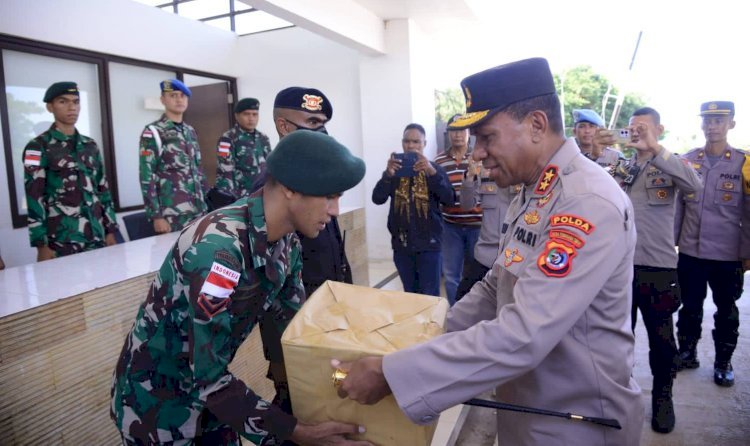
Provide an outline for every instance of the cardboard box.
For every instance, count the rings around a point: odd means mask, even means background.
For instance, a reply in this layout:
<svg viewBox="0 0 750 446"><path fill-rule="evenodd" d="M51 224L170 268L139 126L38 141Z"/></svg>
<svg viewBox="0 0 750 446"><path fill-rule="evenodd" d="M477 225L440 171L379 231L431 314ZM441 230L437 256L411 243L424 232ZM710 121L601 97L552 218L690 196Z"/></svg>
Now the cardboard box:
<svg viewBox="0 0 750 446"><path fill-rule="evenodd" d="M351 400L339 398L331 380L333 371L329 361L334 358L347 361L374 355L381 356L427 340L442 333L448 308L447 299L410 293L388 291L327 281L311 296L286 329L282 337L282 343L294 414L303 422L318 422L333 420L364 425L368 431L359 437L380 446L430 446L437 422L427 426L414 425L401 411L392 395L371 406L361 405Z"/></svg>

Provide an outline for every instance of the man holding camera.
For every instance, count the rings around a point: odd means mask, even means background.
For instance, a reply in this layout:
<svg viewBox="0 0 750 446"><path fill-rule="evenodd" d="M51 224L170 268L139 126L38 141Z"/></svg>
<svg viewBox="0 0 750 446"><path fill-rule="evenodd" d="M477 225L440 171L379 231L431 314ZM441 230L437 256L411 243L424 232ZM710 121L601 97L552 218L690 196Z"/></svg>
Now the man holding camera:
<svg viewBox="0 0 750 446"><path fill-rule="evenodd" d="M672 315L680 307L680 289L677 276L677 257L673 227L677 191L694 195L702 190L701 180L692 168L682 159L666 150L658 141L664 130L659 113L652 108L646 107L634 111L629 122L631 140L627 145L636 149L633 158L620 162L615 168L614 177L633 202L636 229L638 235L634 259L633 295L631 327L635 329L638 311L640 309L649 340L649 362L653 378L651 427L655 432L668 433L674 429L675 419L672 390L678 362ZM603 130L598 132L593 141L594 150L616 142L610 131Z"/></svg>
<svg viewBox="0 0 750 446"><path fill-rule="evenodd" d="M605 124L603 119L594 110L588 109L577 109L573 111L574 125L573 132L581 152L588 158L610 171L617 162L623 158L622 154L616 150L608 146L602 147L594 147L593 140L597 133L598 129L604 128Z"/></svg>
<svg viewBox="0 0 750 446"><path fill-rule="evenodd" d="M421 125L413 123L406 126L402 139L403 155L392 154L387 161L386 169L373 190L372 201L377 205L384 204L390 197L390 207L388 222L395 265L403 285L404 291L436 296L440 295L442 219L439 205L452 206L455 200L454 190L445 171L437 164L428 160L423 153L426 142L426 133Z"/></svg>

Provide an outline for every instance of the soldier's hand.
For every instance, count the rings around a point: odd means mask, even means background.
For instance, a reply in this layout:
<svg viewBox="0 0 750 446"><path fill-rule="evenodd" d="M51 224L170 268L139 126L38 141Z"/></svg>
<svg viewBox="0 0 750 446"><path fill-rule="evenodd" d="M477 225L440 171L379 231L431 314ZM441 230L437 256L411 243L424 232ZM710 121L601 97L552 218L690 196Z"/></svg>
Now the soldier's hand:
<svg viewBox="0 0 750 446"><path fill-rule="evenodd" d="M394 157L395 153L396 152L392 153L389 159L388 158L386 173L388 177L391 177L395 175L396 170L400 169L401 167L401 162L397 159Z"/></svg>
<svg viewBox="0 0 750 446"><path fill-rule="evenodd" d="M50 248L46 245L38 247L37 257L37 261L40 262L52 259L56 257L56 253Z"/></svg>
<svg viewBox="0 0 750 446"><path fill-rule="evenodd" d="M360 359L350 363L344 363L335 359L331 361L331 366L335 369L340 369L346 372L347 376L340 383L338 389L338 394L340 398L348 398L356 401L362 404L372 405L378 402L388 395L392 393L389 385L385 378L382 367L382 357L376 357L373 356Z"/></svg>
<svg viewBox="0 0 750 446"><path fill-rule="evenodd" d="M153 224L155 233L160 234L168 233L171 231L171 227L167 220L163 218L157 218L153 220Z"/></svg>
<svg viewBox="0 0 750 446"><path fill-rule="evenodd" d="M112 246L116 244L117 244L117 242L114 234L110 233L108 234L107 234L105 238L105 242L106 246Z"/></svg>
<svg viewBox="0 0 750 446"><path fill-rule="evenodd" d="M431 176L436 175L437 171L423 154L418 153L418 159L414 165L414 170L417 172L424 171L427 176Z"/></svg>
<svg viewBox="0 0 750 446"><path fill-rule="evenodd" d="M346 438L347 434L360 434L365 432L364 427L350 424L332 421L311 425L298 422L289 440L301 446L375 446L367 441L357 441Z"/></svg>

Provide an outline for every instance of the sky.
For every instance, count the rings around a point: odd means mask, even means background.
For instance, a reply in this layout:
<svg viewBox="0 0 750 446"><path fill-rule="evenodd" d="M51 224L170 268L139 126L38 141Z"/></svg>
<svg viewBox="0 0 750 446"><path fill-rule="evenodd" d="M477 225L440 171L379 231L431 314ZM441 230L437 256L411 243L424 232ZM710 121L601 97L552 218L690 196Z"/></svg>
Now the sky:
<svg viewBox="0 0 750 446"><path fill-rule="evenodd" d="M730 144L750 149L750 34L746 22L750 16L744 3L721 0L706 1L638 0L628 2L545 0L522 2L503 0L465 0L482 23L456 23L452 31L435 37L442 54L462 54L461 63L442 63L434 81L438 87L457 87L462 78L477 71L520 59L540 56L548 59L553 72L558 73L578 65L589 65L620 87L639 94L662 115L662 122L669 132L663 143L667 147L698 146L704 143L698 113L702 102L714 100L733 100L736 107L736 128L729 133ZM643 34L632 71L628 69L640 30Z"/></svg>

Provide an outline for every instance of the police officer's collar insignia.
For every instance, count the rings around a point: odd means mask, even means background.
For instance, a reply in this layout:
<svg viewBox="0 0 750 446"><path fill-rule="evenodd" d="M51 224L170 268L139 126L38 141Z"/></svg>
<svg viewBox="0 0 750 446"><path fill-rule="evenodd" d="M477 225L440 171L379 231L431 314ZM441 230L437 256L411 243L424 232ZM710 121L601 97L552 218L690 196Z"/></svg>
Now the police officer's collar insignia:
<svg viewBox="0 0 750 446"><path fill-rule="evenodd" d="M534 193L540 195L547 193L550 187L558 175L558 167L554 165L548 165L545 169L535 188Z"/></svg>
<svg viewBox="0 0 750 446"><path fill-rule="evenodd" d="M550 217L550 223L552 227L567 226L580 230L586 234L590 234L595 228L595 226L582 217L570 214L555 214Z"/></svg>
<svg viewBox="0 0 750 446"><path fill-rule="evenodd" d="M731 151L727 150L726 152L725 150L724 156L725 158L730 159L731 157Z"/></svg>
<svg viewBox="0 0 750 446"><path fill-rule="evenodd" d="M541 208L545 206L551 199L553 195L553 192L551 192L546 195L538 199L536 204L537 208Z"/></svg>
<svg viewBox="0 0 750 446"><path fill-rule="evenodd" d="M520 193L521 189L522 189L522 185L520 184L515 184L517 185L513 186L514 193Z"/></svg>
<svg viewBox="0 0 750 446"><path fill-rule="evenodd" d="M705 156L705 152L704 151L700 151L698 154L698 158L703 158Z"/></svg>
<svg viewBox="0 0 750 446"><path fill-rule="evenodd" d="M539 222L540 219L539 214L537 210L532 210L534 211L528 212L524 215L524 220L526 224L533 225Z"/></svg>
<svg viewBox="0 0 750 446"><path fill-rule="evenodd" d="M323 98L317 95L305 94L302 98L304 102L300 106L305 109L313 112L322 111Z"/></svg>
<svg viewBox="0 0 750 446"><path fill-rule="evenodd" d="M516 262L520 262L524 259L519 253L519 248L512 248L514 249L507 248L504 252L505 259L504 264L505 267L509 267L512 263Z"/></svg>
<svg viewBox="0 0 750 446"><path fill-rule="evenodd" d="M577 254L574 248L558 240L548 240L545 249L541 254L537 260L537 264L540 270L548 277L564 277L568 275L572 269L572 260Z"/></svg>

